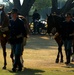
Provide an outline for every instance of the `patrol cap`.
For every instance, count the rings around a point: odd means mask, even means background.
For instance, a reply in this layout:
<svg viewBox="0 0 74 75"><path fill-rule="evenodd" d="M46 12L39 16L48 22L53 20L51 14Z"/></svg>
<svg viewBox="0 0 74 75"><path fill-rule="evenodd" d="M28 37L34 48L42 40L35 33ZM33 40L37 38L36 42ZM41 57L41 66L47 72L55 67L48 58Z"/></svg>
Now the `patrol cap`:
<svg viewBox="0 0 74 75"><path fill-rule="evenodd" d="M16 13L17 14L18 14L18 10L15 8L14 7L11 11L12 14Z"/></svg>

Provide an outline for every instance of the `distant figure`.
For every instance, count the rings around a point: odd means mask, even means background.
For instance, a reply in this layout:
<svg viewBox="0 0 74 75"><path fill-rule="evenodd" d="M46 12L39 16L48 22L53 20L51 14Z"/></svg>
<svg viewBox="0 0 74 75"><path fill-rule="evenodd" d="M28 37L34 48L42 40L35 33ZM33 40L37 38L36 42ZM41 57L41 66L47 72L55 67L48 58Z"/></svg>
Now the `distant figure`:
<svg viewBox="0 0 74 75"><path fill-rule="evenodd" d="M40 18L40 14L36 11L38 10L35 10L32 17L34 25L33 30L34 28L34 33L38 32L37 31L38 24L37 20L38 22Z"/></svg>

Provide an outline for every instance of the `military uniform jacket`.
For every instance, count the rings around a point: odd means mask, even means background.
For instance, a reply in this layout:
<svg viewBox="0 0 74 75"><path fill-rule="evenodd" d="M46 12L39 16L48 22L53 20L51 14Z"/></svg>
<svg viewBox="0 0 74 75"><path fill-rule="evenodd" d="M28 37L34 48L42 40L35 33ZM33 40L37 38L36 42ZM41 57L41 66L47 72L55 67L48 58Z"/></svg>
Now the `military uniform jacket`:
<svg viewBox="0 0 74 75"><path fill-rule="evenodd" d="M63 40L68 39L68 40L72 40L73 36L69 36L73 33L74 29L74 22L72 21L68 22L64 21L63 22L60 28L60 33Z"/></svg>
<svg viewBox="0 0 74 75"><path fill-rule="evenodd" d="M24 24L24 22L18 18L15 20L15 21L11 19L10 22L9 28L10 32L10 43L14 44L15 43L22 43L23 41L23 37L26 37L27 35L26 30Z"/></svg>

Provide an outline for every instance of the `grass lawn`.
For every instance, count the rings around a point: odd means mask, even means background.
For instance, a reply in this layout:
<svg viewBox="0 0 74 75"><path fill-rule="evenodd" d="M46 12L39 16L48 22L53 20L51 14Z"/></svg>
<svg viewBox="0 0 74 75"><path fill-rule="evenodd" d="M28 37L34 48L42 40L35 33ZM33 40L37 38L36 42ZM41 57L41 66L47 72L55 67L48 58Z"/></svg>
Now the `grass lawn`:
<svg viewBox="0 0 74 75"><path fill-rule="evenodd" d="M27 45L24 50L23 56L24 62L24 67L22 72L18 72L14 73L11 71L12 67L12 63L10 57L10 47L11 46L7 45L7 69L5 70L2 69L3 65L3 57L1 47L0 50L0 75L74 75L74 64L72 61L71 64L67 66L63 63L60 63L56 64L55 61L57 54L57 46L56 42L52 39L48 39L50 38L48 37L46 37L42 36L44 37L39 36L41 37L37 36L38 37L31 36L31 37L28 41ZM64 49L63 47L64 61L65 63L65 54ZM49 43L48 41L49 40Z"/></svg>

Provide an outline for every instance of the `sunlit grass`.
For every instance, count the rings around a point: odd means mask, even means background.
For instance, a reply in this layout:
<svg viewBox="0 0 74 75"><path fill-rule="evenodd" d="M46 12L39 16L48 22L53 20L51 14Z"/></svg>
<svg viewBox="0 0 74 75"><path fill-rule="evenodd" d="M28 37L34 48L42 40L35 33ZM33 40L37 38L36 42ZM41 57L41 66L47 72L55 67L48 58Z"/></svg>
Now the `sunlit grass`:
<svg viewBox="0 0 74 75"><path fill-rule="evenodd" d="M0 50L0 75L74 75L74 63L72 63L68 66L67 67L64 63L60 63L56 64L55 61L57 54L57 45L53 39L49 39L49 37L43 36L45 37L41 36L38 36L34 37L36 36L31 36L28 40L28 42L25 48L24 49L23 57L24 61L24 67L26 68L23 68L22 72L17 72L13 73L11 69L12 69L12 62L10 58L10 47L7 46L7 69L5 70L2 69L3 65L3 53L1 47ZM64 49L63 47L64 61L65 63L65 54ZM46 44L43 44L44 43Z"/></svg>
<svg viewBox="0 0 74 75"><path fill-rule="evenodd" d="M56 51L52 52L51 50L45 50L47 51L43 50L35 50L37 51L31 50L25 50L24 53L23 57L24 59L24 67L26 68L22 70L24 71L20 72L13 73L11 69L12 69L12 63L10 57L10 50L7 50L7 55L8 53L7 57L7 61L8 65L7 63L7 69L6 70L2 70L3 64L3 59L2 52L0 49L0 75L67 75L65 74L69 75L73 75L74 73L74 68L71 66L72 67L68 66L67 66L63 63L62 65L61 63L57 64L55 62L56 53L58 53ZM53 53L53 57L52 55Z"/></svg>

